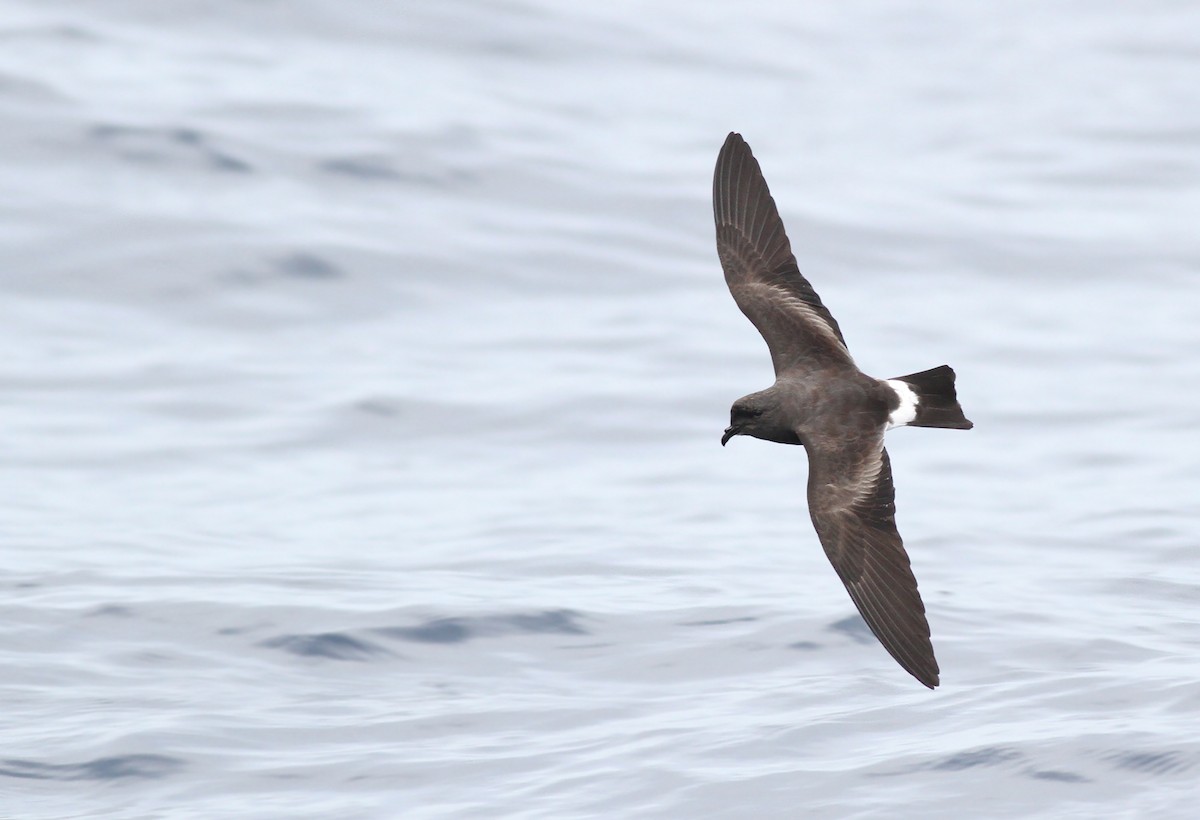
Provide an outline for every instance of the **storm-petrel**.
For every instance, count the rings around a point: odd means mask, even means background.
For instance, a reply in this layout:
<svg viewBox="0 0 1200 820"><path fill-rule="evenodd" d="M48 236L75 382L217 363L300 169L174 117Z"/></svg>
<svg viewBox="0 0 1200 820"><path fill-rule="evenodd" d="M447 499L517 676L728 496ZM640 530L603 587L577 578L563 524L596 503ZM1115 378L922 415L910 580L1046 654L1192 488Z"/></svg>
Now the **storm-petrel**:
<svg viewBox="0 0 1200 820"><path fill-rule="evenodd" d="M774 201L749 146L738 133L728 135L715 167L713 199L718 252L728 286L740 309L758 329L768 345L777 380L771 387L736 400L721 443L741 434L784 444L803 445L809 458L808 499L811 518L823 548L869 628L902 667L930 689L940 682L923 603L896 525L892 470L883 441L885 431L898 425L971 429L956 398L954 371L948 365L884 381L866 375L854 364L837 323L799 270Z"/></svg>

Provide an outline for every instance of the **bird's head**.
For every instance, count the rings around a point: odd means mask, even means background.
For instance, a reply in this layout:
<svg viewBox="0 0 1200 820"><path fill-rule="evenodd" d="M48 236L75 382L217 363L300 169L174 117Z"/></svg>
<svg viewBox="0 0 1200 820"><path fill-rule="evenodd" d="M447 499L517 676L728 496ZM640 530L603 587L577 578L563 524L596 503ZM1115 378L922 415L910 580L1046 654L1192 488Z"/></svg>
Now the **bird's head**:
<svg viewBox="0 0 1200 820"><path fill-rule="evenodd" d="M733 436L746 435L765 440L780 443L798 445L802 443L794 428L792 421L785 409L787 405L785 397L780 395L777 386L739 398L731 407L731 422L722 435L721 443L723 447Z"/></svg>
<svg viewBox="0 0 1200 820"><path fill-rule="evenodd" d="M730 425L724 431L721 441L723 447L731 438L737 435L755 435L757 427L765 415L766 409L765 404L759 394L750 394L735 401L731 408L731 418Z"/></svg>

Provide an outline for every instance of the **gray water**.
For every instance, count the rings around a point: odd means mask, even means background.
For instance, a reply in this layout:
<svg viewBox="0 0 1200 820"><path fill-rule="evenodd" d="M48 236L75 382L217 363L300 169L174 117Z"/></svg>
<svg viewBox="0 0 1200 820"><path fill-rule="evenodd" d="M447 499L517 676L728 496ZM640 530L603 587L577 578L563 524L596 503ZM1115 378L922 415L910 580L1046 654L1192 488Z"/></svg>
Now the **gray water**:
<svg viewBox="0 0 1200 820"><path fill-rule="evenodd" d="M1200 6L1182 3L832 4L560 3L538 0L381 3L9 0L0 7L0 541L1 545L0 816L16 818L1191 817L1200 794L1200 433ZM726 293L714 247L709 196L715 154L730 129L743 132L761 160L801 262L866 372L883 378L950 362L974 432L904 429L889 434L901 525L925 597L944 683L932 693L905 674L865 631L818 545L806 512L803 450L744 439L718 446L732 399L771 383L766 347Z"/></svg>

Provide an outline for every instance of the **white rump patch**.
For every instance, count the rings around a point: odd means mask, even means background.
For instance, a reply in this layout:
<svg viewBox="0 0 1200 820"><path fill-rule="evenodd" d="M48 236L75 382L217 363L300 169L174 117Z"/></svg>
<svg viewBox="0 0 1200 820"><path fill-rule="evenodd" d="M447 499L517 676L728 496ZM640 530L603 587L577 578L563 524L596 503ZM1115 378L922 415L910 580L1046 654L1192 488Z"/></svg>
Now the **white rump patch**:
<svg viewBox="0 0 1200 820"><path fill-rule="evenodd" d="M896 393L900 402L899 406L889 414L888 419L887 429L907 425L916 418L919 401L918 397L909 384L900 380L886 380L886 382Z"/></svg>

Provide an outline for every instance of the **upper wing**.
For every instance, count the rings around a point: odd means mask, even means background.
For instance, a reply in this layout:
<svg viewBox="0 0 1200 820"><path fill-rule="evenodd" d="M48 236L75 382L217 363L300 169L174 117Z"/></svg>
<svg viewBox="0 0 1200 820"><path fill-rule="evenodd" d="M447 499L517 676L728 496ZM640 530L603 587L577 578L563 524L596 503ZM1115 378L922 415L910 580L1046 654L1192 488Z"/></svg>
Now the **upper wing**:
<svg viewBox="0 0 1200 820"><path fill-rule="evenodd" d="M718 251L728 286L741 310L759 330L768 345L777 375L807 357L818 356L853 364L839 327L808 281L800 273L775 204L750 148L738 133L731 133L722 147L715 167L713 200Z"/></svg>
<svg viewBox="0 0 1200 820"><path fill-rule="evenodd" d="M826 449L807 441L810 463L808 494L811 518L827 555L870 629L897 662L930 689L939 684L939 669L934 654L924 608L909 561L895 523L894 489L890 461L879 434L866 448L844 443Z"/></svg>

